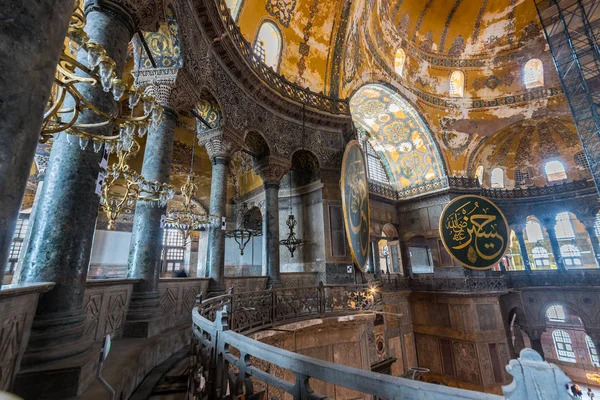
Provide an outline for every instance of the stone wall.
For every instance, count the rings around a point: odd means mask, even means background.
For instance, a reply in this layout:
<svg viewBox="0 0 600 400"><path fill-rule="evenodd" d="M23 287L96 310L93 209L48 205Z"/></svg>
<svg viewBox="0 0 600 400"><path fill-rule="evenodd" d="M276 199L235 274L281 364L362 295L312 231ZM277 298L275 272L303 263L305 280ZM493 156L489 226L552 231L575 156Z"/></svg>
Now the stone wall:
<svg viewBox="0 0 600 400"><path fill-rule="evenodd" d="M432 293L412 293L410 298L418 366L430 369L431 373L424 375L427 380L461 388L501 394L501 385L507 384L510 379L504 368L510 359L506 333L500 310L499 295Z"/></svg>

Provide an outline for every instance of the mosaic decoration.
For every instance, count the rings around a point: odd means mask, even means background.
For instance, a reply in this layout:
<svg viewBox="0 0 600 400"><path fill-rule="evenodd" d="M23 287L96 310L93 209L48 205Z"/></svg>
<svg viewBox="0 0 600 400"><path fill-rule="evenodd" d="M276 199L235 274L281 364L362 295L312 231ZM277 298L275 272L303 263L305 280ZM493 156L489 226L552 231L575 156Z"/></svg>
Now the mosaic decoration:
<svg viewBox="0 0 600 400"><path fill-rule="evenodd" d="M544 122L538 125L538 129L540 142L540 152L543 160L558 157L560 154L557 146L554 142L552 136L550 132L550 128L547 123Z"/></svg>
<svg viewBox="0 0 600 400"><path fill-rule="evenodd" d="M421 41L418 47L425 51L432 51L434 43L433 40L433 35L431 30L426 33L424 37ZM379 36L376 37L379 38Z"/></svg>
<svg viewBox="0 0 600 400"><path fill-rule="evenodd" d="M204 123L199 120L196 123L196 128L198 133L206 131L212 129L220 127L222 120L222 114L220 108L218 104L215 100L211 99L201 99L197 104L195 110L208 124L210 128L205 125Z"/></svg>
<svg viewBox="0 0 600 400"><path fill-rule="evenodd" d="M440 217L439 229L443 245L451 257L467 268L482 270L491 268L501 260L508 247L510 230L507 222L501 210L493 203L484 197L472 195L464 195L456 198L446 205Z"/></svg>
<svg viewBox="0 0 600 400"><path fill-rule="evenodd" d="M455 0L455 2L447 18L445 23L443 32L441 37L439 51L443 53L444 49L445 43L451 21L462 1L463 0Z"/></svg>
<svg viewBox="0 0 600 400"><path fill-rule="evenodd" d="M479 11L476 19L474 31L472 37L472 41L475 42L478 40L481 24L483 16L489 0L484 0Z"/></svg>
<svg viewBox="0 0 600 400"><path fill-rule="evenodd" d="M353 140L347 146L343 157L340 183L342 196L342 203L344 218L345 229L347 238L355 265L363 272L369 255L370 233L369 225L370 221L369 194L365 159L361 147L357 141Z"/></svg>
<svg viewBox="0 0 600 400"><path fill-rule="evenodd" d="M306 67L306 58L308 55L310 50L310 46L308 42L310 38L314 19L318 10L319 0L313 0L313 1L309 8L309 18L303 30L303 41L299 43L299 54L301 55L300 59L297 64L299 77L298 78L298 83L304 83L303 75L305 71Z"/></svg>
<svg viewBox="0 0 600 400"><path fill-rule="evenodd" d="M333 58L331 70L330 89L329 96L336 98L339 97L339 86L343 51L346 36L345 33L347 29L351 7L351 0L344 0L343 6L338 27L335 36L335 40L333 52Z"/></svg>
<svg viewBox="0 0 600 400"><path fill-rule="evenodd" d="M145 32L144 36L156 64L158 68L179 68L183 66L183 60L181 52L181 45L179 37L179 29L172 6L167 6L166 11L166 22L160 25L158 32ZM147 69L153 68L150 60L136 37L136 44L134 47L134 56L137 61L141 49L141 62L142 68Z"/></svg>
<svg viewBox="0 0 600 400"><path fill-rule="evenodd" d="M352 82L356 73L360 67L361 63L361 60L359 56L360 51L359 44L359 35L357 27L353 27L353 29L349 36L348 41L345 52L344 59L344 81L347 83Z"/></svg>
<svg viewBox="0 0 600 400"><path fill-rule="evenodd" d="M493 75L486 77L478 77L473 80L473 88L476 90L480 90L486 88L492 89L493 90L497 88L502 85L506 86L510 86L514 82L515 76L511 72L507 72L500 75Z"/></svg>
<svg viewBox="0 0 600 400"><path fill-rule="evenodd" d="M519 41L522 45L523 44L528 41L542 36L542 31L539 25L532 21L524 28L524 32Z"/></svg>
<svg viewBox="0 0 600 400"><path fill-rule="evenodd" d="M450 56L457 57L462 55L466 48L466 45L464 40L460 34L454 41L451 47L450 48L448 53Z"/></svg>
<svg viewBox="0 0 600 400"><path fill-rule="evenodd" d="M367 85L360 89L353 97L350 102L351 113L356 124L370 135L370 142L384 164L385 169L390 171L398 189L402 189L417 185L439 178L443 175L443 164L435 146L431 133L418 113L408 102L388 88L380 85Z"/></svg>
<svg viewBox="0 0 600 400"><path fill-rule="evenodd" d="M417 34L423 22L425 15L431 6L433 2L433 0L427 0L427 2L424 7L420 14L416 24L415 29L413 33L412 41L416 43L416 40Z"/></svg>
<svg viewBox="0 0 600 400"><path fill-rule="evenodd" d="M296 0L268 0L266 3L266 8L267 12L278 20L281 25L288 28L291 20L292 14L296 6L297 2Z"/></svg>

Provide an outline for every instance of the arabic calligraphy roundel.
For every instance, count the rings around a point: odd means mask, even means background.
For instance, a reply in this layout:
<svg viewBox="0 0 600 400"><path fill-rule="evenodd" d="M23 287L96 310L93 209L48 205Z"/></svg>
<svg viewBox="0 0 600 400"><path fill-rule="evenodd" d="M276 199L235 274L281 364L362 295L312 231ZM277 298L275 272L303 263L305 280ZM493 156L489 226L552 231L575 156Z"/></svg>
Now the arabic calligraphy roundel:
<svg viewBox="0 0 600 400"><path fill-rule="evenodd" d="M491 268L499 262L507 250L510 230L503 214L497 206L486 198L474 195L465 195L453 199L444 209L440 218L440 234L445 248L453 258L467 268L483 270Z"/></svg>
<svg viewBox="0 0 600 400"><path fill-rule="evenodd" d="M369 206L369 196L366 166L364 155L358 142L354 140L347 145L343 158L342 165L341 180L342 204L344 216L344 221L347 239L349 243L353 259L356 265L363 271L368 259L369 251L369 225L370 221Z"/></svg>

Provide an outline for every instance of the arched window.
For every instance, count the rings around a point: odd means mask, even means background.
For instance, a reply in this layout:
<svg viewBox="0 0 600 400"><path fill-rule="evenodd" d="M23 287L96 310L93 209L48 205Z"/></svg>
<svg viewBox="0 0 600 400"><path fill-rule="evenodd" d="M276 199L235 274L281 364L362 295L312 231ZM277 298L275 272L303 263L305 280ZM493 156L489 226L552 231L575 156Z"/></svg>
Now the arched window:
<svg viewBox="0 0 600 400"><path fill-rule="evenodd" d="M573 245L565 245L561 246L560 251L563 258L564 262L567 267L575 266L576 267L581 267L583 264L580 251L578 247Z"/></svg>
<svg viewBox="0 0 600 400"><path fill-rule="evenodd" d="M504 188L504 171L500 168L496 168L491 171L491 187L494 188Z"/></svg>
<svg viewBox="0 0 600 400"><path fill-rule="evenodd" d="M543 65L540 59L530 59L525 65L524 70L524 74L523 78L526 88L532 88L542 86L544 85L543 76Z"/></svg>
<svg viewBox="0 0 600 400"><path fill-rule="evenodd" d="M278 69L280 57L282 41L280 31L274 23L266 20L260 27L254 46L254 51L266 65L277 71Z"/></svg>
<svg viewBox="0 0 600 400"><path fill-rule="evenodd" d="M585 340L587 345L591 360L593 365L597 367L600 367L600 359L598 355L598 352L595 345L589 335L586 335Z"/></svg>
<svg viewBox="0 0 600 400"><path fill-rule="evenodd" d="M554 341L556 351L558 356L558 360L563 361L575 363L576 361L575 354L573 349L572 342L570 336L567 332L563 330L557 329L552 332L552 336Z"/></svg>
<svg viewBox="0 0 600 400"><path fill-rule="evenodd" d="M565 239L574 238L575 236L572 223L571 221L571 217L569 212L562 212L556 215L556 223L555 227L556 233L556 237L559 239Z"/></svg>
<svg viewBox="0 0 600 400"><path fill-rule="evenodd" d="M540 223L538 221L534 220L529 220L526 224L526 233L528 242L533 243L544 240L543 239L543 234Z"/></svg>
<svg viewBox="0 0 600 400"><path fill-rule="evenodd" d="M550 161L550 162L546 163L545 168L545 172L547 176L548 181L552 182L553 181L557 181L567 179L567 177L564 166L560 161Z"/></svg>
<svg viewBox="0 0 600 400"><path fill-rule="evenodd" d="M399 48L396 53L394 63L395 72L399 75L402 75L404 69L404 65L406 60L406 56L404 50L400 48Z"/></svg>
<svg viewBox="0 0 600 400"><path fill-rule="evenodd" d="M483 183L483 176L484 170L482 165L479 165L476 170L475 175L480 185L484 184Z"/></svg>
<svg viewBox="0 0 600 400"><path fill-rule="evenodd" d="M548 251L544 248L540 246L537 246L531 249L534 261L534 265L537 267L548 267L550 264L549 260Z"/></svg>
<svg viewBox="0 0 600 400"><path fill-rule="evenodd" d="M230 11L232 19L237 22L241 9L241 7L244 2L244 0L225 0L225 2Z"/></svg>
<svg viewBox="0 0 600 400"><path fill-rule="evenodd" d="M550 322L565 322L565 317L564 308L560 305L553 305L548 308L546 312L546 316Z"/></svg>
<svg viewBox="0 0 600 400"><path fill-rule="evenodd" d="M455 97L463 97L464 91L464 73L461 71L453 71L450 78L449 88L449 92L450 96Z"/></svg>

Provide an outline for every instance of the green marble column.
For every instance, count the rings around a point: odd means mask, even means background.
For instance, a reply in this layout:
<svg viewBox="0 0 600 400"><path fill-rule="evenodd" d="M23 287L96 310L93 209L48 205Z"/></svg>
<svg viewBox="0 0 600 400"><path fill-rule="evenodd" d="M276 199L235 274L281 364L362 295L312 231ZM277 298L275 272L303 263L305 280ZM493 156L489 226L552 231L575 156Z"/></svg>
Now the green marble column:
<svg viewBox="0 0 600 400"><path fill-rule="evenodd" d="M11 243L39 137L45 107L50 94L55 72L74 5L74 0L44 0L28 1L0 0L0 55L0 108L0 287L3 280Z"/></svg>
<svg viewBox="0 0 600 400"><path fill-rule="evenodd" d="M160 332L161 328L157 322L157 317L160 316L158 285L161 265L163 230L160 226L161 216L166 213L166 207L161 207L155 202L138 201L136 205L130 248L127 277L141 280L134 286L125 325L125 332L126 336L143 337L148 337ZM164 105L163 122L147 137L142 170L142 176L149 181L169 182L172 160L175 131L178 115L176 111Z"/></svg>
<svg viewBox="0 0 600 400"><path fill-rule="evenodd" d="M24 260L19 280L23 283L36 282L56 282L55 288L43 297L38 306L28 347L22 365L28 366L72 356L86 351L91 344L83 337L85 316L83 308L85 285L99 207L99 198L95 193L96 180L100 169L101 152L94 152L91 143L82 151L77 140L63 132L53 144L45 179L33 224L31 238ZM108 1L88 1L85 5L87 20L86 31L92 41L101 45L115 62L117 77L122 75L128 44L136 28L131 16L118 6ZM111 93L105 93L101 87L82 85L78 89L89 101L107 113L114 113L117 107ZM81 114L78 123L96 122L98 117L89 111ZM112 125L94 132L105 135L112 132ZM81 51L77 58L83 63L87 64L85 52Z"/></svg>
<svg viewBox="0 0 600 400"><path fill-rule="evenodd" d="M266 272L269 277L269 285L278 285L281 283L280 272L280 250L279 219L279 191L280 185L276 183L264 183L265 199L265 212L263 216L263 263L266 268Z"/></svg>
<svg viewBox="0 0 600 400"><path fill-rule="evenodd" d="M525 272L531 272L531 268L530 261L524 237L523 230L518 228L514 230L517 237L519 246L519 250L522 260Z"/></svg>
<svg viewBox="0 0 600 400"><path fill-rule="evenodd" d="M225 290L224 281L225 239L225 234L220 225L208 228L208 243L207 266L208 273L211 280L209 290L212 292L221 292ZM222 156L211 157L212 168L210 204L209 213L214 215L225 216L226 210L227 180L229 159Z"/></svg>

